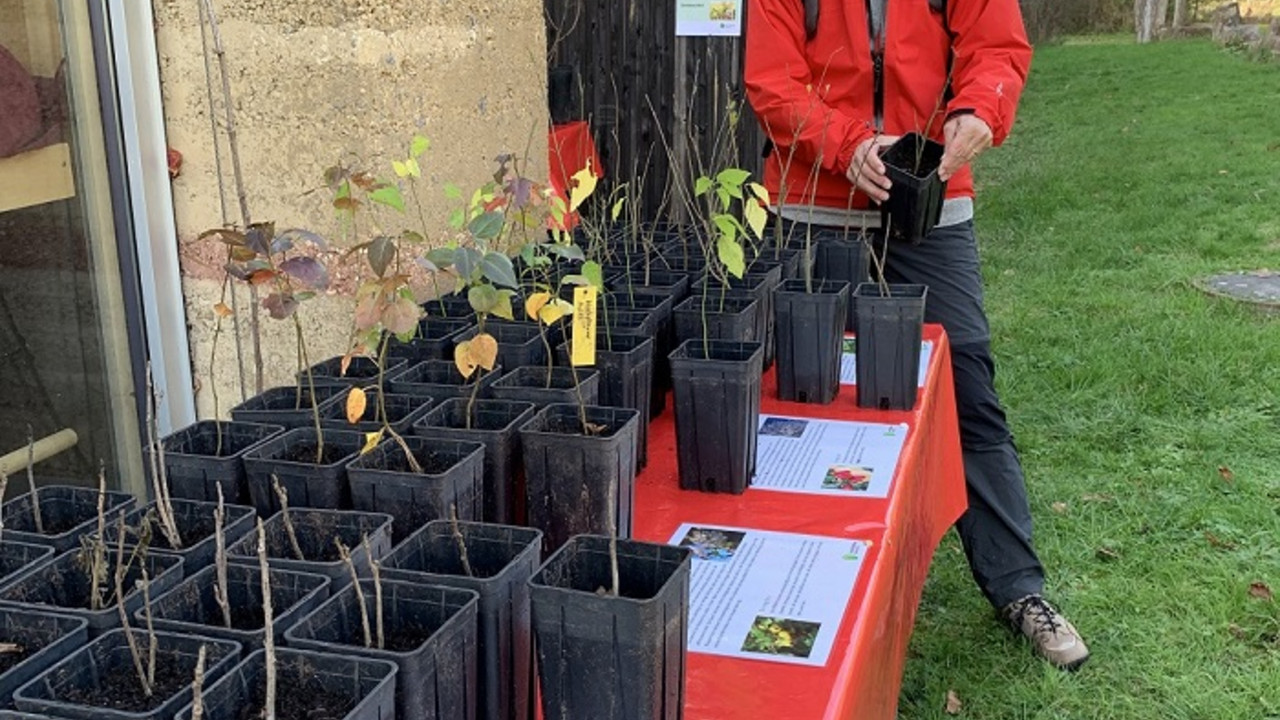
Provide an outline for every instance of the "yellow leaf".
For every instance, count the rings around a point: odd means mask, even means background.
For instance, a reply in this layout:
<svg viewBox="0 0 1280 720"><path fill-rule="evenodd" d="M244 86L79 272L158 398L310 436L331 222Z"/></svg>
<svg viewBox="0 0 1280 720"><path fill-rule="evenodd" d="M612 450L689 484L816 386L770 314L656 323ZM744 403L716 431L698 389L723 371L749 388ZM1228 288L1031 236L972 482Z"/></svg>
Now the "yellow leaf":
<svg viewBox="0 0 1280 720"><path fill-rule="evenodd" d="M573 310L573 304L558 298L546 304L538 311L538 317L544 324L549 325L566 316L572 314Z"/></svg>
<svg viewBox="0 0 1280 720"><path fill-rule="evenodd" d="M468 340L456 344L454 352L454 356L455 365L464 378L470 378L476 371L478 364L473 358L472 349L472 341Z"/></svg>
<svg viewBox="0 0 1280 720"><path fill-rule="evenodd" d="M592 172L590 159L588 161L587 167L579 171L571 177L576 183L570 193L569 211L573 212L587 199L591 196L597 185L598 177Z"/></svg>
<svg viewBox="0 0 1280 720"><path fill-rule="evenodd" d="M551 299L551 294L544 292L532 293L526 300L525 305L526 312L530 320L537 320L542 309Z"/></svg>
<svg viewBox="0 0 1280 720"><path fill-rule="evenodd" d="M477 365L486 370L493 370L496 364L498 352L498 343L494 337L486 333L480 333L469 341L469 347L471 358Z"/></svg>
<svg viewBox="0 0 1280 720"><path fill-rule="evenodd" d="M352 361L354 358L354 353L349 351L348 353L344 355L340 363L340 376L345 377Z"/></svg>
<svg viewBox="0 0 1280 720"><path fill-rule="evenodd" d="M748 187L752 194L761 201L761 203L767 206L771 203L770 195L767 189L762 185L758 183L749 183Z"/></svg>
<svg viewBox="0 0 1280 720"><path fill-rule="evenodd" d="M411 158L405 162L406 169L409 176L416 178L421 177L421 169L417 159Z"/></svg>
<svg viewBox="0 0 1280 720"><path fill-rule="evenodd" d="M233 313L232 309L224 303L220 302L214 306L215 313L220 317L228 317L234 314Z"/></svg>
<svg viewBox="0 0 1280 720"><path fill-rule="evenodd" d="M360 388L352 388L348 394L346 405L346 415L348 423L355 424L361 420L367 408L367 396L364 390Z"/></svg>
<svg viewBox="0 0 1280 720"><path fill-rule="evenodd" d="M360 452L360 455L364 455L374 450L382 440L383 433L382 429L374 432L365 433L365 443Z"/></svg>
<svg viewBox="0 0 1280 720"><path fill-rule="evenodd" d="M748 225L756 237L763 239L767 221L768 215L763 205L753 200L748 200L744 206L744 214Z"/></svg>

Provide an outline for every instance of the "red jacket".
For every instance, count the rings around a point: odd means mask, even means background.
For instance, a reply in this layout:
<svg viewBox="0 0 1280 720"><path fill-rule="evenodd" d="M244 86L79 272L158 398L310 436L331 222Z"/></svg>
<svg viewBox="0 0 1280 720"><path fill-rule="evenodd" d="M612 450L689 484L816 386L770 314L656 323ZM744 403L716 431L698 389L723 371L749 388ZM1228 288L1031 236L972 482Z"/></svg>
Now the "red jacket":
<svg viewBox="0 0 1280 720"><path fill-rule="evenodd" d="M748 99L775 148L766 161L765 182L778 203L847 208L851 186L845 175L858 144L874 135L874 75L866 0L823 0L815 37L806 41L803 0L750 0L747 25L745 79ZM992 128L995 144L1001 143L1010 131L1032 56L1017 0L948 0L946 10L953 41L949 41L940 13L930 9L928 0L885 0L887 7L884 41L884 134L897 135L922 130L936 108L945 83L950 49L954 47L953 97L937 115L928 135L941 142L945 116L962 109L974 112ZM972 176L967 166L949 181L947 197L973 196ZM870 199L858 192L853 206L868 207ZM787 198L779 197L785 171Z"/></svg>

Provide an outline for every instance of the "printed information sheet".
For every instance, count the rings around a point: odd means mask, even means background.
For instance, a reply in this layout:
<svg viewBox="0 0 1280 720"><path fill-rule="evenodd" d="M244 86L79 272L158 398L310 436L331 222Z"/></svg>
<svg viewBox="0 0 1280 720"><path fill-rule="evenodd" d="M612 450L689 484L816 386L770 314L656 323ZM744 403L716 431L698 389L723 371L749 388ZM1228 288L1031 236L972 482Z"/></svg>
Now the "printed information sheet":
<svg viewBox="0 0 1280 720"><path fill-rule="evenodd" d="M688 644L689 651L786 663L821 666L827 663L836 635L866 555L867 545L861 541L684 523L669 542L692 548L694 555L691 575Z"/></svg>
<svg viewBox="0 0 1280 720"><path fill-rule="evenodd" d="M851 337L846 337L843 342L840 377L840 383L844 385L856 385L856 340ZM922 342L918 378L918 383L922 388L925 383L934 345L933 341L927 340Z"/></svg>
<svg viewBox="0 0 1280 720"><path fill-rule="evenodd" d="M741 13L745 0L676 0L676 36L740 36L742 24Z"/></svg>
<svg viewBox="0 0 1280 720"><path fill-rule="evenodd" d="M863 497L887 498L908 430L905 424L896 425L761 415L758 438L756 475L752 481L751 488L819 494L850 494Z"/></svg>

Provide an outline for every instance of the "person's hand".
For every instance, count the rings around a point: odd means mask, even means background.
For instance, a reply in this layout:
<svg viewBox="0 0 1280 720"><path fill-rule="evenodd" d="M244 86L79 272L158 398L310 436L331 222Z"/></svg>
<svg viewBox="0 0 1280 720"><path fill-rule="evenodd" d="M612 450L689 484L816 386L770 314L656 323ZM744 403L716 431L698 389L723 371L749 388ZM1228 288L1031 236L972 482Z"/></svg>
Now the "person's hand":
<svg viewBox="0 0 1280 720"><path fill-rule="evenodd" d="M885 173L885 167L879 156L882 149L891 145L898 140L898 136L879 135L866 140L859 145L846 172L847 179L876 202L883 202L888 199L891 183Z"/></svg>
<svg viewBox="0 0 1280 720"><path fill-rule="evenodd" d="M971 113L957 115L946 122L944 126L945 149L938 171L940 180L946 181L985 150L992 146L992 131L988 124L976 115Z"/></svg>

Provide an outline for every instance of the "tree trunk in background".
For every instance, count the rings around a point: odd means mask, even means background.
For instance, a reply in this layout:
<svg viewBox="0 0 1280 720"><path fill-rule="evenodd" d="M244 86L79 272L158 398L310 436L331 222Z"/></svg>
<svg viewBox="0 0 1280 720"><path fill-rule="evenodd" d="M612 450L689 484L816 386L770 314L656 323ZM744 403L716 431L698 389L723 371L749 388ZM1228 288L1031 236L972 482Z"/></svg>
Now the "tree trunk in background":
<svg viewBox="0 0 1280 720"><path fill-rule="evenodd" d="M1188 0L1175 0L1174 13L1172 23L1172 27L1176 30L1183 27L1186 23L1187 19Z"/></svg>
<svg viewBox="0 0 1280 720"><path fill-rule="evenodd" d="M1157 37L1161 36L1163 31L1168 27L1168 22L1169 0L1158 0L1155 16L1154 32Z"/></svg>
<svg viewBox="0 0 1280 720"><path fill-rule="evenodd" d="M1134 6L1135 12L1135 25L1137 42L1141 44L1149 43L1154 37L1157 26L1157 15L1161 0L1135 0Z"/></svg>

